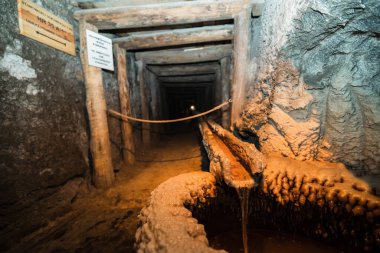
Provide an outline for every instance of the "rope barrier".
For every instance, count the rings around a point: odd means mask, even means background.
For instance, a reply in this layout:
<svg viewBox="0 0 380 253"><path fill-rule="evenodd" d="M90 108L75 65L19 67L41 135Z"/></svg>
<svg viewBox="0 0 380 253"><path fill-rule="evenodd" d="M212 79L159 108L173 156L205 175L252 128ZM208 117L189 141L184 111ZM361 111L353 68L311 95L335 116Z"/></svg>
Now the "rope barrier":
<svg viewBox="0 0 380 253"><path fill-rule="evenodd" d="M130 120L133 121L145 123L171 123L184 121L200 117L211 113L227 105L233 101L230 99L226 101L219 105L205 112L195 115L183 118L168 120L149 120L136 118L122 114L111 109L107 110L109 115L119 118L126 121Z"/></svg>

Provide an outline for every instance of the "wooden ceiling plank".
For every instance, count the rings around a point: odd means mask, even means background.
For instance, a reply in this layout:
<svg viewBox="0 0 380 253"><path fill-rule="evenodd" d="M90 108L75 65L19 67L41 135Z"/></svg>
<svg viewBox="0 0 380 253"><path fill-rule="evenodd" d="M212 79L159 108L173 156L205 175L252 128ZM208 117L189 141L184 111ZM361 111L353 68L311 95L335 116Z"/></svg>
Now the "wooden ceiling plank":
<svg viewBox="0 0 380 253"><path fill-rule="evenodd" d="M181 29L161 31L157 31L140 33L131 33L130 36L119 38L113 39L113 43L119 45L119 47L124 48L130 50L136 49L153 48L165 46L170 46L192 44L197 43L208 42L225 41L232 40L233 34L233 25L221 25L217 26L211 26Z"/></svg>
<svg viewBox="0 0 380 253"><path fill-rule="evenodd" d="M191 63L200 62L217 61L223 58L231 55L232 51L232 44L225 44L221 45L198 47L191 47L176 49L169 49L163 50L149 51L139 52L135 54L136 60L140 60L145 62L148 64L172 64Z"/></svg>
<svg viewBox="0 0 380 253"><path fill-rule="evenodd" d="M156 4L136 5L102 8L79 10L74 13L74 17L79 20L82 19L96 26L99 30L110 29L135 28L140 27L152 27L156 26L193 23L208 21L212 21L233 19L240 11L250 5L261 2L261 0L202 0L198 1L191 1L175 2Z"/></svg>

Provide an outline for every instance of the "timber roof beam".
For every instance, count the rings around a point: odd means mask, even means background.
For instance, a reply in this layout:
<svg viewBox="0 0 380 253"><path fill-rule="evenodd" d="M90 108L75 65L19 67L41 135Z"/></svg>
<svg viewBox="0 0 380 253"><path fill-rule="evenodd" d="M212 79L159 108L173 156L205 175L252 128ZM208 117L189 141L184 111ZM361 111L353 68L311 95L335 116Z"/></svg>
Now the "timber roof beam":
<svg viewBox="0 0 380 253"><path fill-rule="evenodd" d="M232 44L225 44L223 45L208 46L198 47L189 47L177 49L168 49L151 51L137 52L135 55L137 61L142 61L148 64L176 64L191 63L202 62L217 61L232 54Z"/></svg>
<svg viewBox="0 0 380 253"><path fill-rule="evenodd" d="M166 66L152 65L148 65L147 67L148 69L159 77L178 76L184 75L184 76L188 75L203 74L215 74L219 69L220 68L218 64L214 64L210 63L212 64L202 64L182 65Z"/></svg>
<svg viewBox="0 0 380 253"><path fill-rule="evenodd" d="M106 30L130 28L147 27L161 26L169 24L183 24L232 19L239 13L249 5L256 12L262 9L258 5L262 6L262 0L202 0L198 1L189 1L164 3L158 4L134 5L116 7L100 8L75 11L74 16L77 20L83 20L94 25L100 30Z"/></svg>
<svg viewBox="0 0 380 253"><path fill-rule="evenodd" d="M166 83L185 83L210 82L214 82L215 80L215 75L213 74L206 74L205 75L201 75L181 76L176 76L164 77L160 77L159 76L158 81Z"/></svg>
<svg viewBox="0 0 380 253"><path fill-rule="evenodd" d="M218 26L209 26L192 28L171 30L133 33L126 37L117 38L113 39L113 43L119 45L119 47L124 48L129 50L138 49L152 48L166 46L171 46L191 44L207 42L225 41L232 40L233 36L233 25L220 25Z"/></svg>
<svg viewBox="0 0 380 253"><path fill-rule="evenodd" d="M215 83L206 82L204 83L160 83L163 87L167 87L169 88L171 87L176 88L180 87L189 88L195 88L209 86L211 86Z"/></svg>

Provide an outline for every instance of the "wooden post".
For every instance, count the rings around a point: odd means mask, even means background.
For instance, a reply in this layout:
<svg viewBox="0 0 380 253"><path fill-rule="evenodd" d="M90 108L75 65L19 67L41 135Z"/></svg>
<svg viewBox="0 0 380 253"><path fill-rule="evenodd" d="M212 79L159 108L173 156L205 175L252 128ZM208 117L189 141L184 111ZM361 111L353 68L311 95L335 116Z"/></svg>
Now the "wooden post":
<svg viewBox="0 0 380 253"><path fill-rule="evenodd" d="M230 84L231 76L230 78L231 73L230 68L230 64L231 62L230 57L226 57L221 59L220 64L221 70L221 74L222 102L227 101L230 97ZM222 108L222 126L227 130L230 126L230 108Z"/></svg>
<svg viewBox="0 0 380 253"><path fill-rule="evenodd" d="M80 23L80 39L81 53L80 53L85 80L86 92L86 102L90 128L90 148L92 156L94 169L93 174L93 182L96 187L107 188L113 185L114 181L114 175L111 154L111 149L109 137L108 120L107 122L106 104L104 92L102 74L101 69L88 65L87 45L86 34L86 29L96 32L98 31L96 27L81 20Z"/></svg>
<svg viewBox="0 0 380 253"><path fill-rule="evenodd" d="M149 119L149 110L148 103L145 90L145 77L144 73L145 65L142 61L137 61L138 71L138 81L140 85L140 90L141 108L142 118L145 119ZM148 123L142 123L142 140L143 144L148 145L150 145L150 124Z"/></svg>
<svg viewBox="0 0 380 253"><path fill-rule="evenodd" d="M215 104L220 104L222 100L222 90L221 83L222 75L220 67L218 67L216 72L215 75L214 88L215 86L213 93L213 101L215 101Z"/></svg>
<svg viewBox="0 0 380 253"><path fill-rule="evenodd" d="M232 92L232 98L231 121L231 125L233 128L233 123L239 118L242 111L245 100L245 95L248 79L248 73L247 66L249 66L250 45L251 31L251 9L247 7L240 12L235 18L234 22L235 24L234 28L233 51L233 69Z"/></svg>
<svg viewBox="0 0 380 253"><path fill-rule="evenodd" d="M147 69L145 70L146 76L146 84L148 89L149 97L151 98L151 102L149 104L150 106L151 118L156 120L160 119L159 114L159 105L162 101L161 100L161 95L159 90L159 86L158 82L157 77L154 73ZM160 135L162 124L154 124L150 126L151 132L151 140L154 141L158 141L160 137Z"/></svg>
<svg viewBox="0 0 380 253"><path fill-rule="evenodd" d="M126 50L121 48L117 45L114 45L114 47L117 63L117 74L119 89L120 112L127 115L131 115L131 103L129 95L130 86L127 75L127 71ZM134 152L135 152L133 136L133 128L131 123L123 120L121 123L121 127L123 146L123 158L126 163L130 164L134 164L135 160L135 156Z"/></svg>

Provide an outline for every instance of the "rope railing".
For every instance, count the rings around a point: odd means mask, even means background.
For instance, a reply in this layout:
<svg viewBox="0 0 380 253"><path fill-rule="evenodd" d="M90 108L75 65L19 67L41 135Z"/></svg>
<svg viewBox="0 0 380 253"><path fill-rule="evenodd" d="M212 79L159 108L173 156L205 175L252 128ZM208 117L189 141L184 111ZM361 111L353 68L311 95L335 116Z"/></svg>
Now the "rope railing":
<svg viewBox="0 0 380 253"><path fill-rule="evenodd" d="M122 114L111 109L107 110L109 115L113 116L120 119L127 121L131 120L132 121L146 123L152 123L159 124L168 123L172 123L184 121L204 116L205 115L209 114L227 105L233 101L230 99L226 101L219 105L207 111L194 115L187 117L177 119L165 120L153 120L141 119Z"/></svg>

